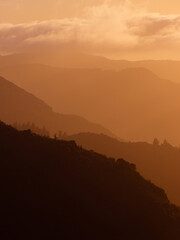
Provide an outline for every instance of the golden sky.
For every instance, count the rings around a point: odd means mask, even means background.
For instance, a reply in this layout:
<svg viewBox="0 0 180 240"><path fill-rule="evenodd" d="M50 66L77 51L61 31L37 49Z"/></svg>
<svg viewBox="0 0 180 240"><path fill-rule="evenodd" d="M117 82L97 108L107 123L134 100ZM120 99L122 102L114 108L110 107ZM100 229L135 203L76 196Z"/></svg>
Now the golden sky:
<svg viewBox="0 0 180 240"><path fill-rule="evenodd" d="M176 0L106 0L17 0L0 0L0 53L3 54L21 51L30 51L41 48L47 49L53 47L73 49L74 50L89 51L95 54L100 54L111 57L116 58L138 59L151 58L159 59L163 58L180 59L179 55L180 47L180 1Z"/></svg>
<svg viewBox="0 0 180 240"><path fill-rule="evenodd" d="M99 0L0 0L0 8L1 12L0 17L0 22L22 23L23 22L38 20L45 20L55 18L74 17L78 17L82 16L85 8L91 6L97 6L107 2L112 5L122 4L126 0L113 0L109 1ZM180 1L178 0L131 0L135 6L140 4L144 6L148 11L153 12L158 12L162 14L180 14Z"/></svg>

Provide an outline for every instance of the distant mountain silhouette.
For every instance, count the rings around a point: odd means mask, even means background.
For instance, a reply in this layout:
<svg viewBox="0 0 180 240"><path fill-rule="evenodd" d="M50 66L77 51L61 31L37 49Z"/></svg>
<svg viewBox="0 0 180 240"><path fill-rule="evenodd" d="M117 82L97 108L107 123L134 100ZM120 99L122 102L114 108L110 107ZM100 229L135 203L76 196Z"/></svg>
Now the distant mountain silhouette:
<svg viewBox="0 0 180 240"><path fill-rule="evenodd" d="M76 52L60 51L61 52L55 51L46 51L48 52L43 51L45 52L35 53L25 53L8 55L4 56L0 56L0 66L6 66L20 64L43 64L51 66L59 67L72 68L101 68L101 66L108 66L107 62L109 61L109 60L103 57L97 56Z"/></svg>
<svg viewBox="0 0 180 240"><path fill-rule="evenodd" d="M51 66L69 68L83 68L94 69L94 68L110 70L117 70L119 71L128 68L146 68L152 71L161 78L171 80L180 83L180 61L170 60L141 60L137 61L119 60L112 60L105 57L99 56L95 56L83 53L77 52L70 52L66 51L62 52L55 51L57 52L46 52L39 54L16 54L5 56L0 56L0 66L6 66L20 64L30 64L34 63L43 64Z"/></svg>
<svg viewBox="0 0 180 240"><path fill-rule="evenodd" d="M0 78L0 120L13 124L14 122L21 123L34 122L36 125L41 127L45 126L49 130L52 135L60 130L69 133L77 133L83 130L93 132L106 133L111 135L111 132L107 130L103 127L97 124L92 123L81 117L75 115L71 115L59 114L52 111L51 107L50 107L42 101L33 95L18 87L12 83L1 77Z"/></svg>
<svg viewBox="0 0 180 240"><path fill-rule="evenodd" d="M126 69L118 72L110 70L86 69L67 69L55 68L47 66L34 64L32 65L20 65L3 68L0 69L0 73L4 76L10 79L16 84L38 96L52 106L56 111L68 114L70 113L83 116L90 120L101 124L123 138L124 139L129 139L133 141L145 141L152 142L155 135L162 141L166 139L173 144L179 145L180 141L180 137L179 133L180 129L180 85L167 80L158 78L154 73L144 68L136 68Z"/></svg>
<svg viewBox="0 0 180 240"><path fill-rule="evenodd" d="M135 171L135 165L130 164L122 159L114 160L115 159L105 157L92 151L88 151L76 146L75 142L58 141L33 134L29 131L24 131L20 132L0 122L0 176L1 190L0 207L0 239L85 239L90 240L94 239L153 240L151 239L176 240L180 238L180 213L178 208L170 204L166 195L163 190L142 178L139 173Z"/></svg>
<svg viewBox="0 0 180 240"><path fill-rule="evenodd" d="M173 147L165 141L164 143L160 144L156 143L150 144L143 142L121 142L113 138L106 136L102 134L80 133L75 135L69 136L65 139L77 141L75 142L84 148L98 152L107 156L117 158L122 157L128 161L137 165L137 170L147 179L151 180L160 186L165 189L171 201L172 201L180 206L180 193L179 189L180 181L180 149Z"/></svg>

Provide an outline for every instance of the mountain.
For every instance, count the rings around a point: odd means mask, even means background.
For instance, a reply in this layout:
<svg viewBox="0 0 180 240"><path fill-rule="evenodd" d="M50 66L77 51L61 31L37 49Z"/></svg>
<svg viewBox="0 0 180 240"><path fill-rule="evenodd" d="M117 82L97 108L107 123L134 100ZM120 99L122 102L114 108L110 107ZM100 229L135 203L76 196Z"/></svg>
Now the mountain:
<svg viewBox="0 0 180 240"><path fill-rule="evenodd" d="M101 56L96 56L79 52L58 51L54 52L46 52L38 54L16 54L4 56L0 56L0 66L7 66L21 64L43 64L56 67L67 68L78 68L110 70L114 70L119 71L128 68L146 68L153 72L161 78L166 79L172 80L172 81L180 83L180 61L172 60L146 60L130 61L122 59L120 60L114 60Z"/></svg>
<svg viewBox="0 0 180 240"><path fill-rule="evenodd" d="M18 87L12 83L1 77L0 78L0 119L5 122L13 124L14 122L21 123L33 122L39 126L45 126L49 130L51 134L57 133L59 130L63 131L67 133L77 133L83 130L86 130L92 132L106 133L111 135L111 132L107 130L103 127L97 124L92 123L81 117L74 115L70 115L60 114L53 112L51 108L44 102L33 95Z"/></svg>
<svg viewBox="0 0 180 240"><path fill-rule="evenodd" d="M171 201L179 205L180 205L180 194L179 190L180 178L180 149L172 146L166 141L162 144L158 144L158 140L154 140L154 144L150 144L143 142L121 142L113 138L100 134L84 133L80 133L75 135L69 136L65 139L69 140L73 140L79 145L86 149L95 151L110 157L118 158L121 157L134 164L136 164L138 171L147 179L149 179L156 183L157 185L162 187L167 193Z"/></svg>
<svg viewBox="0 0 180 240"><path fill-rule="evenodd" d="M58 112L62 112L65 114L73 114L82 116L93 122L99 123L114 132L123 139L128 139L132 141L143 141L152 142L155 136L162 142L165 138L171 143L178 146L180 142L179 130L180 132L180 85L167 80L161 79L152 72L143 68L133 68L120 71L93 69L68 69L56 68L43 65L31 64L29 65L15 65L10 67L0 68L0 73L7 78L11 79L14 83L39 97L44 100L54 108Z"/></svg>
<svg viewBox="0 0 180 240"><path fill-rule="evenodd" d="M88 151L76 146L75 142L71 141L59 141L52 139L38 136L28 131L19 132L11 127L1 122L0 125L0 179L1 187L0 210L0 233L1 239L90 239L120 239L157 240L161 239L166 240L177 240L180 235L180 213L178 208L170 203L164 191L143 178L135 169L135 165L129 163L122 159L117 160L105 157L92 151Z"/></svg>

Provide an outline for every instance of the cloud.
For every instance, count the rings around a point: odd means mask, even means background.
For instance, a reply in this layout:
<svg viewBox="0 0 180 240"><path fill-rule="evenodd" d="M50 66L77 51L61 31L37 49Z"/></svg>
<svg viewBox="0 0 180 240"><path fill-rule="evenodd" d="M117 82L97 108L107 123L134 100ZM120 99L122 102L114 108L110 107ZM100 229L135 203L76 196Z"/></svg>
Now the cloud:
<svg viewBox="0 0 180 240"><path fill-rule="evenodd" d="M129 56L137 53L145 55L151 53L151 55L156 52L167 55L169 54L168 49L171 48L171 54L176 53L180 43L180 15L161 15L158 13L152 13L148 12L143 8L138 8L128 1L123 4L117 5L111 5L108 2L99 6L91 7L86 9L86 13L84 18L72 18L58 19L46 21L26 23L22 24L0 24L0 53L7 53L23 51L30 51L40 49L49 49L58 47L69 48L86 51L86 52L101 53L105 55L122 54Z"/></svg>

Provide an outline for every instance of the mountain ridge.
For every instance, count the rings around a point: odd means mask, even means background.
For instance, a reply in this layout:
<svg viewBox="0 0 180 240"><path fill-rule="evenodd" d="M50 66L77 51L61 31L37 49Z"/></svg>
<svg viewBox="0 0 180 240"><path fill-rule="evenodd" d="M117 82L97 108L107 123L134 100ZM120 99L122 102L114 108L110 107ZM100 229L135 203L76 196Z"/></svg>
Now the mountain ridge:
<svg viewBox="0 0 180 240"><path fill-rule="evenodd" d="M15 122L24 123L29 122L33 122L40 126L44 126L53 134L59 131L64 131L68 133L68 131L73 132L79 132L83 129L88 129L91 131L106 132L111 135L110 131L107 130L103 127L97 124L92 123L84 118L76 115L71 115L61 114L53 112L51 107L48 106L48 105L38 98L24 90L0 76L0 116L1 120L5 121L12 124Z"/></svg>
<svg viewBox="0 0 180 240"><path fill-rule="evenodd" d="M79 133L79 134L68 136L64 139L73 140L80 146L88 150L92 150L101 154L111 157L117 158L121 157L125 159L129 162L134 164L137 166L137 170L147 179L149 179L165 189L171 201L179 205L180 205L180 200L179 187L180 179L179 175L180 169L180 149L172 146L166 141L160 143L156 138L152 144L145 142L123 142L103 134L83 133Z"/></svg>
<svg viewBox="0 0 180 240"><path fill-rule="evenodd" d="M141 239L154 240L162 239L167 240L171 239L176 240L180 235L180 215L179 208L170 203L163 189L158 187L141 177L139 173L135 170L135 166L122 159L117 160L103 156L94 152L84 150L76 145L74 141L59 141L52 139L43 137L33 134L29 131L18 131L0 121L0 149L1 155L0 162L1 166L0 170L1 190L2 196L0 200L0 211L1 215L0 222L1 226L0 231L0 235L2 239L32 239L32 237L47 239L51 238L55 239L59 238L70 239L78 237L78 239L118 239Z"/></svg>
<svg viewBox="0 0 180 240"><path fill-rule="evenodd" d="M64 51L66 52L60 51L62 52L49 52L42 54L27 54L25 53L2 56L0 60L0 65L3 66L13 65L18 63L22 64L23 63L29 64L30 63L40 63L52 66L72 68L96 68L105 69L120 70L125 69L131 67L144 67L152 71L160 77L160 78L169 79L175 82L180 82L180 61L176 60L150 60L152 59L146 60L136 60L132 61L123 59L118 60L118 59L115 60L102 56L91 55L86 53L78 52L71 53Z"/></svg>
<svg viewBox="0 0 180 240"><path fill-rule="evenodd" d="M54 111L60 111L66 114L73 114L83 116L93 122L99 123L114 132L123 139L128 139L132 141L144 141L151 142L155 136L162 141L166 139L174 145L179 145L180 140L178 132L180 117L179 111L180 107L180 84L164 79L160 78L144 68L132 69L127 69L119 72L111 70L89 69L64 69L35 65L20 65L5 69L0 68L0 73L18 85L33 93L37 96L44 100L56 110Z"/></svg>

